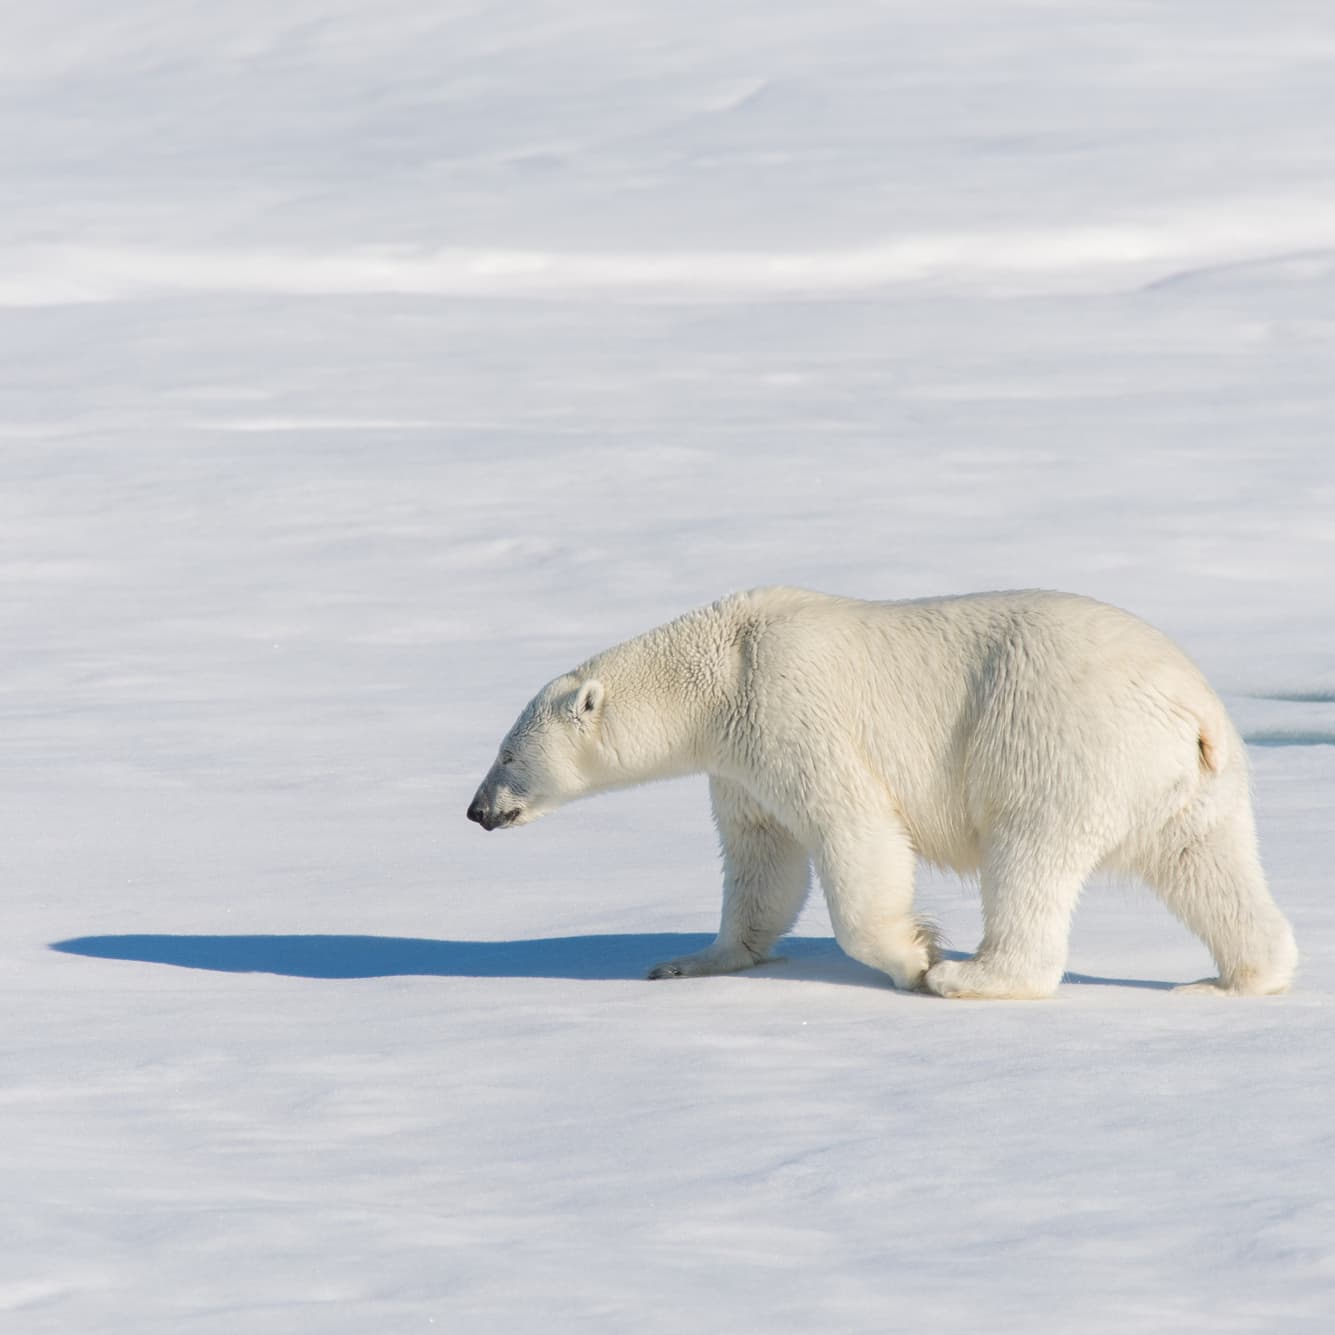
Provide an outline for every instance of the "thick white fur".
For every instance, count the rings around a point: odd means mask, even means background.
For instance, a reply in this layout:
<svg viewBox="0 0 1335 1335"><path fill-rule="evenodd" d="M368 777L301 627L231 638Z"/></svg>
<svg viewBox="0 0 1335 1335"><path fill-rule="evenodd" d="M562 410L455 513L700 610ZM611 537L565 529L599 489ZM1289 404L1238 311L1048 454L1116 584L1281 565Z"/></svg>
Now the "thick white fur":
<svg viewBox="0 0 1335 1335"><path fill-rule="evenodd" d="M906 602L864 602L773 587L734 595L613 648L549 684L519 716L469 812L485 824L522 824L575 796L690 772L707 772L724 861L723 911L718 939L705 951L657 966L654 977L714 974L762 962L800 911L815 862L840 946L904 987L963 997L1042 997L1056 989L1066 963L1070 919L1082 884L1098 868L1138 874L1209 948L1219 971L1214 990L1253 994L1284 991L1297 964L1293 934L1271 898L1258 860L1244 746L1219 701L1195 666L1163 635L1123 611L1081 597L1047 592L997 593ZM939 960L931 931L912 914L916 857L981 879L984 938L971 960Z"/></svg>

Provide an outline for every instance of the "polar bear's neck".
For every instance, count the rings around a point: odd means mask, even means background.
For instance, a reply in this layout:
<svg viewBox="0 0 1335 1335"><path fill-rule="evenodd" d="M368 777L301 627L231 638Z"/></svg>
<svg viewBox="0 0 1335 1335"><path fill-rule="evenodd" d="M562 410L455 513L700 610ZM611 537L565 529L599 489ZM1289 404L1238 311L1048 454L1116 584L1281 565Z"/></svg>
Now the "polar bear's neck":
<svg viewBox="0 0 1335 1335"><path fill-rule="evenodd" d="M717 742L719 717L731 699L737 678L737 633L726 601L688 614L599 654L579 670L604 682L607 702L603 722L603 745L616 759L615 785L630 784L710 770Z"/></svg>

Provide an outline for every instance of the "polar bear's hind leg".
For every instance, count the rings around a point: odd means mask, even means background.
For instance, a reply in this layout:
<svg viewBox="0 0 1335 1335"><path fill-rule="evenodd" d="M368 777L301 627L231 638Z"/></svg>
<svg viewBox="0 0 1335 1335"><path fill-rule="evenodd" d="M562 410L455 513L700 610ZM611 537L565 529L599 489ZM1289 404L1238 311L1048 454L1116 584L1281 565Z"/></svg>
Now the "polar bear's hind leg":
<svg viewBox="0 0 1335 1335"><path fill-rule="evenodd" d="M985 854L981 877L984 923L983 939L971 960L937 962L926 975L925 987L943 997L1009 999L1040 999L1050 996L1059 985L1067 960L1071 917L1084 882L1100 859L1095 851L1069 847L1060 837L1040 838L1029 832L999 832L994 835Z"/></svg>
<svg viewBox="0 0 1335 1335"><path fill-rule="evenodd" d="M1297 950L1290 926L1270 895L1257 853L1252 814L1246 796L1240 796L1222 818L1204 832L1170 826L1146 857L1143 875L1164 903L1211 951L1219 977L1188 985L1188 990L1243 995L1268 995L1287 991L1297 967Z"/></svg>

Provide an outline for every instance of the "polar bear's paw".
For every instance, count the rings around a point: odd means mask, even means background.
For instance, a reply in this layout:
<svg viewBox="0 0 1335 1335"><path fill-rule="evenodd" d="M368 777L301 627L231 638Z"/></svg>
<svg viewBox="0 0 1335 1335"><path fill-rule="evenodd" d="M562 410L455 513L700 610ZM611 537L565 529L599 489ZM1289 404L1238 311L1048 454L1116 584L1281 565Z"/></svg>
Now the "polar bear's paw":
<svg viewBox="0 0 1335 1335"><path fill-rule="evenodd" d="M987 963L974 958L959 961L945 960L936 963L925 973L924 984L926 990L946 998L977 999L1040 999L1051 995L1057 980L1021 978L998 970Z"/></svg>
<svg viewBox="0 0 1335 1335"><path fill-rule="evenodd" d="M698 977L729 973L753 967L764 961L764 957L759 958L744 945L721 947L716 943L702 951L660 963L649 970L647 978L651 980Z"/></svg>
<svg viewBox="0 0 1335 1335"><path fill-rule="evenodd" d="M915 940L922 950L924 957L924 972L937 964L941 959L945 944L945 938L938 924L932 919L922 914L913 918L914 936Z"/></svg>
<svg viewBox="0 0 1335 1335"><path fill-rule="evenodd" d="M948 998L978 996L973 981L964 967L965 962L947 961L938 961L926 973L923 979L923 990Z"/></svg>
<svg viewBox="0 0 1335 1335"><path fill-rule="evenodd" d="M669 961L653 966L646 975L647 980L659 980L671 978L679 978L687 976L684 965L678 961Z"/></svg>
<svg viewBox="0 0 1335 1335"><path fill-rule="evenodd" d="M939 927L928 917L915 917L908 921L907 940L899 943L899 949L888 953L884 961L878 961L878 967L889 974L896 988L903 991L924 991L928 971L940 960L942 951L942 938Z"/></svg>
<svg viewBox="0 0 1335 1335"><path fill-rule="evenodd" d="M1245 974L1231 983L1219 977L1208 978L1177 986L1172 990L1177 994L1190 994L1220 997L1231 996L1257 996L1276 995L1287 991L1289 986L1287 977L1266 977L1253 974Z"/></svg>
<svg viewBox="0 0 1335 1335"><path fill-rule="evenodd" d="M1173 992L1180 994L1190 994L1220 996L1229 995L1230 989L1223 984L1219 978L1208 978L1174 987Z"/></svg>

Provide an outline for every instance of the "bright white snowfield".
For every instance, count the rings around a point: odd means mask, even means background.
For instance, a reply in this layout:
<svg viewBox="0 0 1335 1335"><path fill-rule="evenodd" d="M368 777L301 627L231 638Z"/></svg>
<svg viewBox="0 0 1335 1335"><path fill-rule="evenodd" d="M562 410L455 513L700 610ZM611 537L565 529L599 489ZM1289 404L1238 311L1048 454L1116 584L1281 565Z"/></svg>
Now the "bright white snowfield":
<svg viewBox="0 0 1335 1335"><path fill-rule="evenodd" d="M649 1332L1329 1332L1335 1289L1335 14L1329 3L701 3L67 2L7 7L0 36L0 809L3 813L0 1330L89 1335ZM817 891L781 961L736 977L648 984L645 969L712 936L721 887L704 779L594 799L518 832L483 834L463 813L506 728L539 685L591 653L729 591L770 582L882 599L1029 585L1073 589L1132 609L1179 640L1219 688L1250 744L1265 864L1305 957L1292 995L1231 1001L1167 990L1211 971L1206 953L1141 886L1092 883L1080 906L1067 981L1047 1003L966 1003L898 993L838 952ZM980 933L976 890L925 870L919 899L962 952Z"/></svg>

